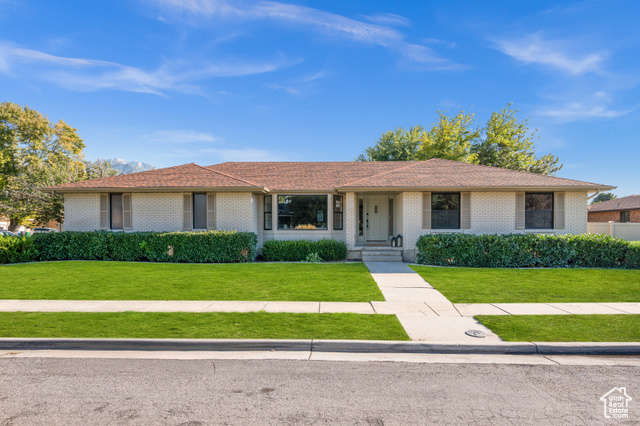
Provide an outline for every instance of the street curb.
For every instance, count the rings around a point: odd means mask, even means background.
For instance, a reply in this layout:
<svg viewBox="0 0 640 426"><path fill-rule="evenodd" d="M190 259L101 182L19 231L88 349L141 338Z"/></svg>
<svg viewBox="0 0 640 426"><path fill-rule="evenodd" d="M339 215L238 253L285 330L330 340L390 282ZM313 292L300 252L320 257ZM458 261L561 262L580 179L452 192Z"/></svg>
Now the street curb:
<svg viewBox="0 0 640 426"><path fill-rule="evenodd" d="M640 356L640 343L629 342L503 342L476 344L436 342L373 341L319 340L274 340L196 339L81 339L19 338L0 338L0 350L59 350L112 351L195 351L250 352L265 351L288 352L363 353L461 354L512 355L613 355Z"/></svg>

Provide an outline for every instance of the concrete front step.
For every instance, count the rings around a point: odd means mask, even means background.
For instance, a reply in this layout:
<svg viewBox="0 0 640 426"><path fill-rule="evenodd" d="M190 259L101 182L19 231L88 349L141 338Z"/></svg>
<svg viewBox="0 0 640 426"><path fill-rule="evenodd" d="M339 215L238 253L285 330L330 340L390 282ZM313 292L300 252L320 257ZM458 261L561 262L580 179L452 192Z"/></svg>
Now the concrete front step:
<svg viewBox="0 0 640 426"><path fill-rule="evenodd" d="M362 255L362 262L402 262L402 256L401 251L395 250L376 250L374 251L370 250L363 250Z"/></svg>

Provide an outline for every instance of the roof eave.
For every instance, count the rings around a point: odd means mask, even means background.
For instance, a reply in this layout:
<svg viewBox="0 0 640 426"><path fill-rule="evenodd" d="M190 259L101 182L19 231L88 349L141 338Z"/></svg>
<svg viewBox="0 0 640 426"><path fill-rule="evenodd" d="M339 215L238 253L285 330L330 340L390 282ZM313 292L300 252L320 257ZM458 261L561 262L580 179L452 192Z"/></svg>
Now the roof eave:
<svg viewBox="0 0 640 426"><path fill-rule="evenodd" d="M430 191L480 191L484 192L519 191L559 191L576 192L607 191L617 188L614 186L586 186L582 187L568 186L506 186L502 187L490 186L397 186L381 186L359 187L352 187L344 186L342 187L336 187L336 191L345 191L364 192L375 191L377 192L385 190L392 191L417 192Z"/></svg>
<svg viewBox="0 0 640 426"><path fill-rule="evenodd" d="M170 193L193 192L258 192L265 193L269 190L264 187L107 187L85 188L68 188L46 187L39 190L46 193L55 193L59 194L72 193L134 193Z"/></svg>

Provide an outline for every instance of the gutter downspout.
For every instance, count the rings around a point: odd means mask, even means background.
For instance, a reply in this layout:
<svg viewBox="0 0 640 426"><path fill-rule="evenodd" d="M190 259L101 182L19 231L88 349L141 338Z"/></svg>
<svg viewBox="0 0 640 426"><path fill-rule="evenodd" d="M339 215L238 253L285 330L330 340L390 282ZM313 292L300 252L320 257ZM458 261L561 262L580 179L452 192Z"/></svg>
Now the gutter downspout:
<svg viewBox="0 0 640 426"><path fill-rule="evenodd" d="M589 196L587 200L590 200L596 196L600 193L600 190L596 190L596 191L593 195Z"/></svg>

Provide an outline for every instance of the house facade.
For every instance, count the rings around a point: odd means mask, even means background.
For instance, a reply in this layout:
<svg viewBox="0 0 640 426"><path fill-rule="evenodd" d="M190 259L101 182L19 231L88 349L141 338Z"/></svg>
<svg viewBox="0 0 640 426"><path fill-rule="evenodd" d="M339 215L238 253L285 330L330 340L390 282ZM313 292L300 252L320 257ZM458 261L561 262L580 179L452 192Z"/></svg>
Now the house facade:
<svg viewBox="0 0 640 426"><path fill-rule="evenodd" d="M640 223L640 195L633 195L625 197L619 198L595 204L589 205L588 210L588 222L608 222L610 221L624 223Z"/></svg>
<svg viewBox="0 0 640 426"><path fill-rule="evenodd" d="M192 164L51 187L47 191L63 194L65 202L65 231L108 230L130 232L153 231L233 230L253 232L258 235L258 247L270 239L334 239L347 242L350 258L360 258L363 250L371 246L388 246L392 236L403 236L402 258L407 261L415 260L417 239L424 234L457 232L479 234L535 233L578 234L587 232L587 199L589 193L614 189L611 186L437 159L419 162L232 162L203 167Z"/></svg>

